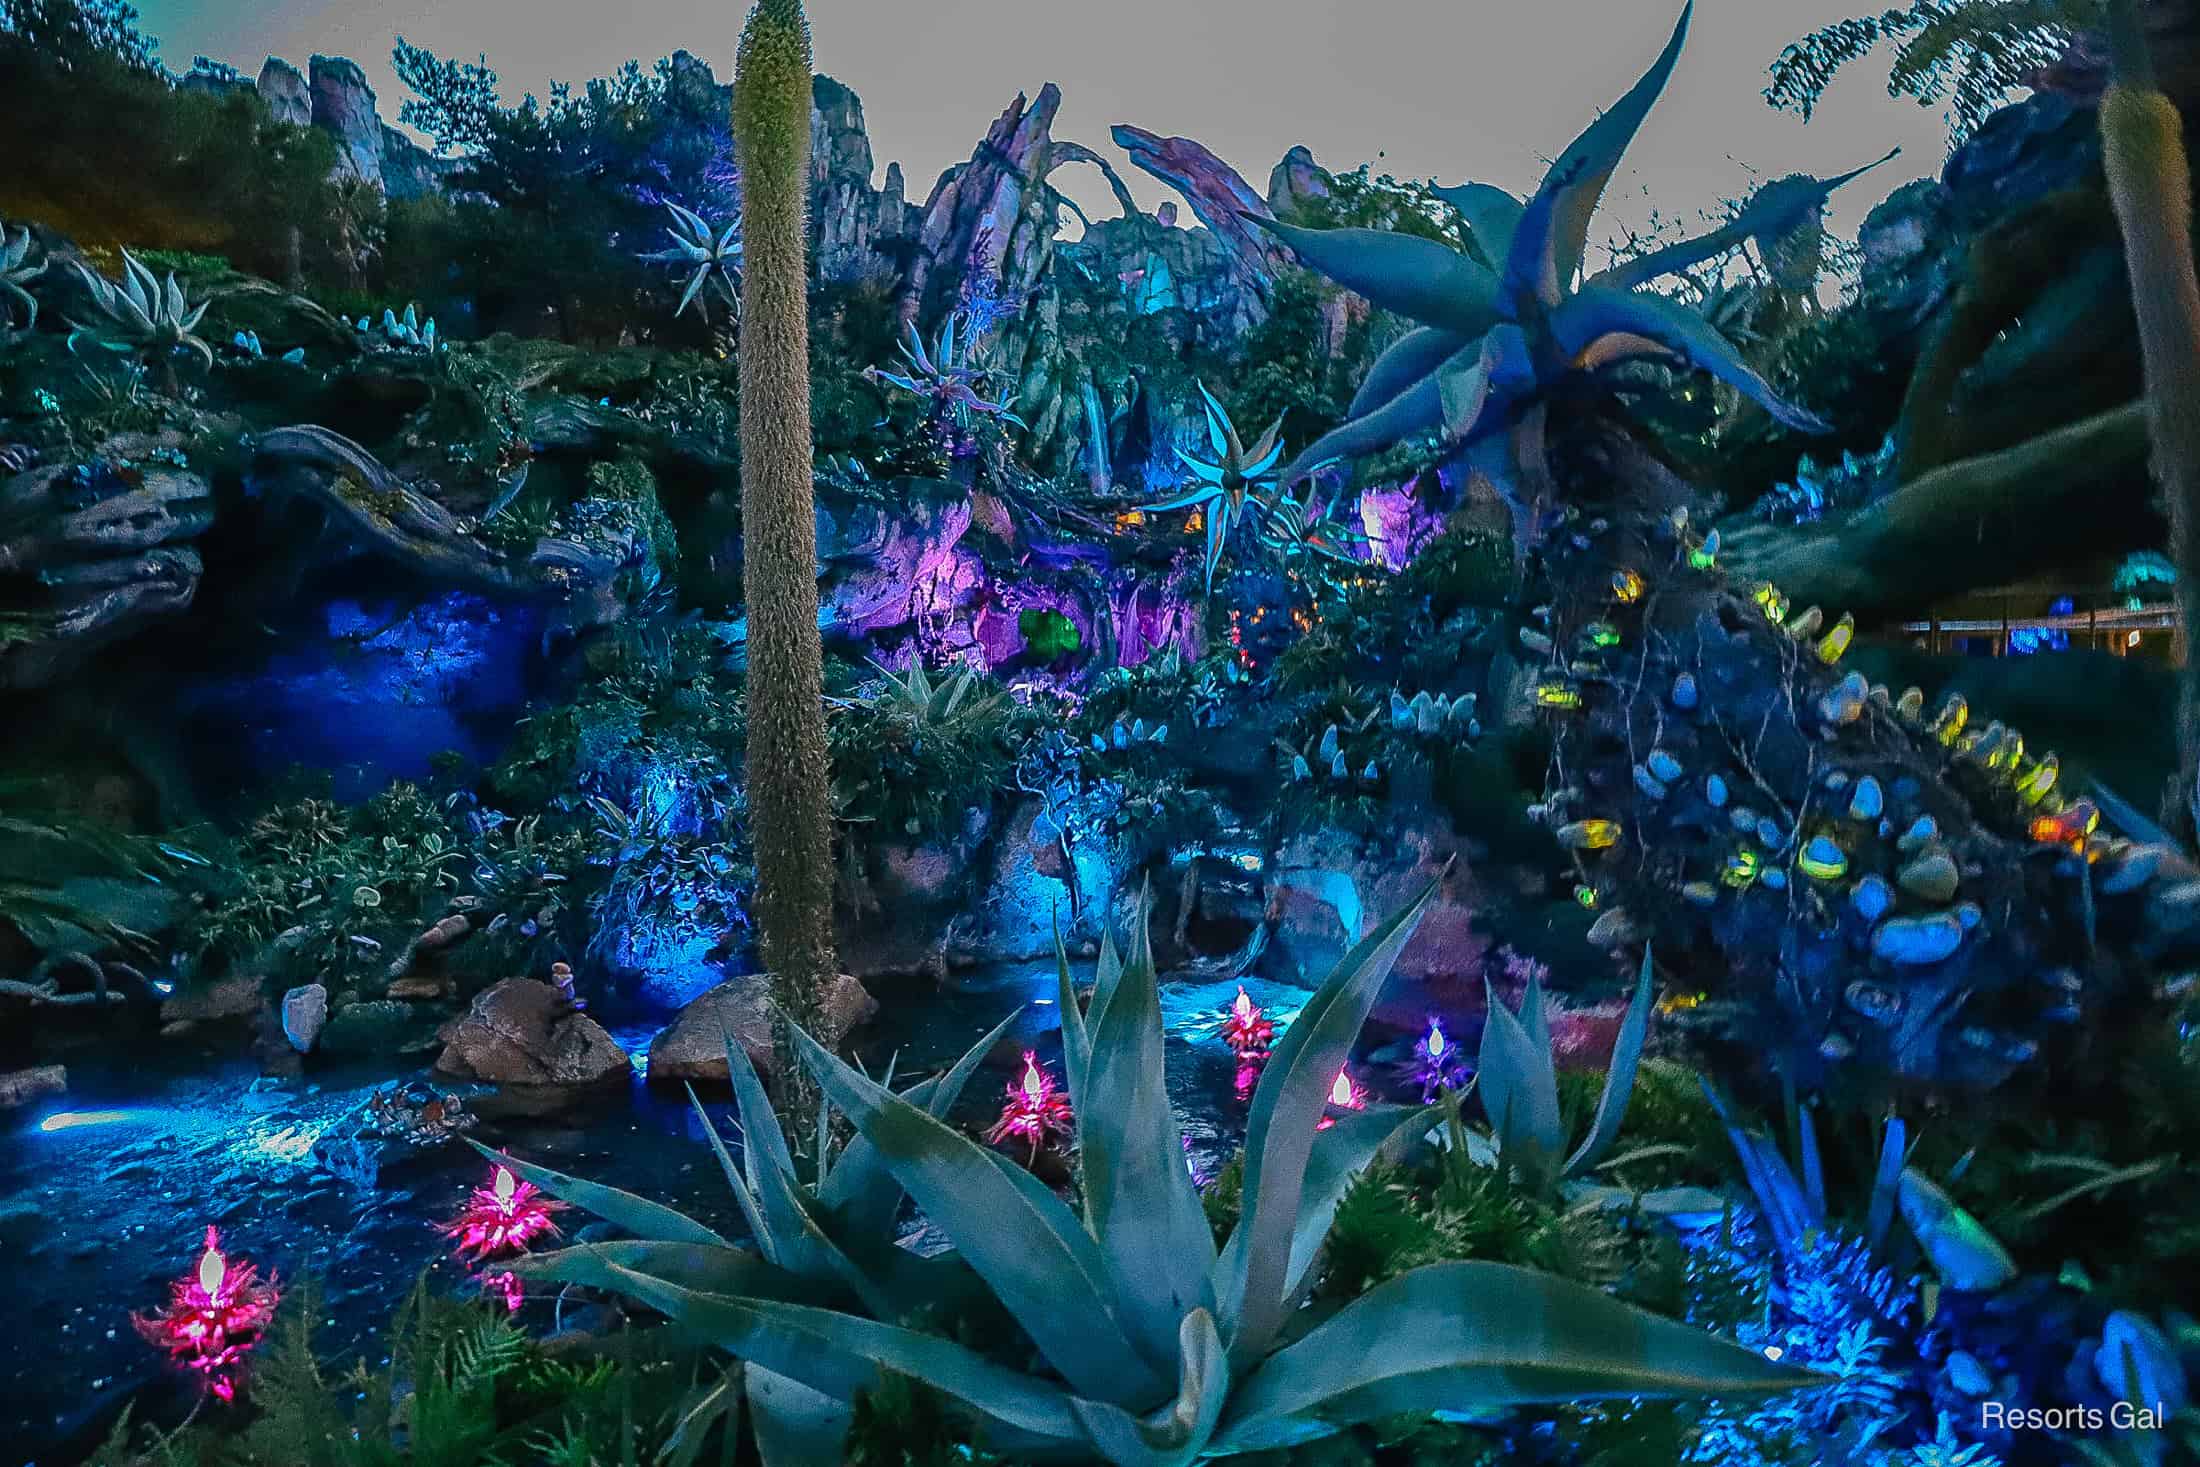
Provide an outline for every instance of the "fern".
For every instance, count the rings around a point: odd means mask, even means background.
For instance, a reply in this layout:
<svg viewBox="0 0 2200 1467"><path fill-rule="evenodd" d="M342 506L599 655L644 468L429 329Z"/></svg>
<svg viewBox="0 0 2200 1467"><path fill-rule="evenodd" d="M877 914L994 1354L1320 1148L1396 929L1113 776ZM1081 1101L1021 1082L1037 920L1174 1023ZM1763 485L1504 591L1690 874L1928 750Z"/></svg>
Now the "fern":
<svg viewBox="0 0 2200 1467"><path fill-rule="evenodd" d="M1946 100L1953 142L1969 137L2013 89L2027 85L2033 73L2056 62L2077 36L2104 23L2104 0L1913 0L1909 7L1829 24L1787 48L1770 69L1771 80L1764 94L1773 107L1797 112L1807 121L1838 70L1890 42L1897 46L1889 80L1889 95L1909 97L1926 106Z"/></svg>

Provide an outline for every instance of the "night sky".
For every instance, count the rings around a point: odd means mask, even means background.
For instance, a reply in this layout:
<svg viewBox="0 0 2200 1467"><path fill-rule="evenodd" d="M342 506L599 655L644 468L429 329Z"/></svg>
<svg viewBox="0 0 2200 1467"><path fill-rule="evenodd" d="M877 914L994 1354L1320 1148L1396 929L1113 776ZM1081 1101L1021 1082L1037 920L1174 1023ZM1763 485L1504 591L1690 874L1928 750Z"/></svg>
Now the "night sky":
<svg viewBox="0 0 2200 1467"><path fill-rule="evenodd" d="M988 122L1021 90L1056 81L1066 96L1056 134L1110 152L1107 127L1117 121L1199 138L1263 189L1271 166L1297 142L1340 171L1370 159L1401 177L1473 178L1529 192L1544 159L1622 92L1656 55L1679 9L1675 0L922 0L810 0L818 67L861 95L880 170L899 159L917 201L944 167L966 158ZM1845 234L1894 186L1940 167L1946 138L1940 112L1886 96L1883 54L1845 72L1809 126L1762 101L1766 67L1785 45L1816 26L1879 7L1864 0L1701 0L1687 53L1610 194L1600 235L1647 222L1653 209L1688 222L1761 178L1795 171L1838 172L1902 144L1904 157L1837 197L1831 223ZM403 93L388 63L394 36L467 60L485 53L511 100L554 79L579 81L686 47L727 77L745 6L738 0L627 0L596 6L517 0L140 0L145 22L173 70L204 53L254 74L270 52L302 65L312 52L350 56L365 68L392 122ZM1101 181L1074 167L1056 179L1097 217L1116 211ZM1131 186L1149 206L1166 195L1158 183L1130 170Z"/></svg>

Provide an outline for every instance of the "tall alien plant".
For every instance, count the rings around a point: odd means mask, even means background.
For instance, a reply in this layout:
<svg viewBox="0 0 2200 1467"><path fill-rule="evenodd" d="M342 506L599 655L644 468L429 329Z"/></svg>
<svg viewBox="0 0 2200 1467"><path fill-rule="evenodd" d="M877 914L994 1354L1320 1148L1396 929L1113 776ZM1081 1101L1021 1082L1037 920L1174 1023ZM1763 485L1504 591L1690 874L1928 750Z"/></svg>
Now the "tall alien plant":
<svg viewBox="0 0 2200 1467"><path fill-rule="evenodd" d="M2130 0L2109 6L2114 82L2103 97L2098 115L2109 191L2122 232L2137 315L2154 460L2168 506L2181 641L2185 644L2177 723L2178 775L2184 807L2179 818L2200 826L2200 406L2200 284L2193 265L2191 176L2180 113L2156 83L2143 31Z"/></svg>
<svg viewBox="0 0 2200 1467"><path fill-rule="evenodd" d="M1372 364L1342 424L1304 449L1279 476L1288 485L1326 465L1372 454L1408 439L1435 432L1449 450L1475 450L1476 463L1513 502L1520 542L1530 542L1544 497L1544 404L1559 392L1615 388L1614 369L1647 360L1709 373L1757 402L1782 423L1808 433L1829 431L1818 417L1785 401L1699 313L1638 287L1714 257L1742 239L1777 240L1814 220L1829 194L1863 169L1833 179L1790 179L1762 190L1731 223L1711 235L1615 265L1577 285L1594 212L1628 145L1675 68L1693 5L1685 7L1666 50L1638 84L1559 155L1535 194L1524 202L1493 186L1473 183L1435 191L1460 211L1484 260L1416 235L1360 228L1310 229L1264 219L1250 221L1282 238L1309 268L1419 324Z"/></svg>
<svg viewBox="0 0 2200 1467"><path fill-rule="evenodd" d="M1065 1066L1076 1110L1083 1196L1074 1208L1021 1168L798 1035L803 1058L830 1099L1017 1327L966 1331L984 1350L888 1320L754 1285L755 1268L713 1273L672 1250L597 1251L594 1276L743 1360L844 1403L893 1374L925 1384L976 1425L988 1450L1024 1457L1080 1457L1150 1467L1294 1445L1380 1418L1583 1400L1781 1392L1815 1379L1729 1342L1628 1306L1592 1288L1505 1265L1454 1261L1411 1270L1322 1318L1300 1310L1338 1203L1349 1182L1384 1146L1429 1123L1421 1108L1363 1110L1318 1131L1331 1087L1385 978L1430 897L1426 891L1349 951L1275 1047L1250 1104L1240 1221L1218 1249L1186 1167L1166 1081L1158 984L1141 917L1127 963L1104 951L1088 1011L1081 1011L1065 960L1058 965ZM829 1237L840 1219L822 1209L801 1215Z"/></svg>
<svg viewBox="0 0 2200 1467"><path fill-rule="evenodd" d="M828 774L818 609L807 317L806 210L812 81L810 35L800 0L757 0L739 42L732 107L734 143L744 185L743 329L738 349L745 595L749 621L749 736L746 763L758 877L756 904L763 960L772 977L777 1073L793 1104L805 1087L792 1030L822 1028L821 992L837 973L833 946Z"/></svg>
<svg viewBox="0 0 2200 1467"><path fill-rule="evenodd" d="M1248 503L1258 504L1253 490L1270 480L1281 457L1281 416L1248 448L1228 414L1203 384L1199 384L1214 461L1210 462L1179 449L1177 456L1197 481L1191 490L1162 502L1138 507L1140 513L1160 513L1200 507L1205 519L1205 585L1208 593L1234 526L1245 516Z"/></svg>

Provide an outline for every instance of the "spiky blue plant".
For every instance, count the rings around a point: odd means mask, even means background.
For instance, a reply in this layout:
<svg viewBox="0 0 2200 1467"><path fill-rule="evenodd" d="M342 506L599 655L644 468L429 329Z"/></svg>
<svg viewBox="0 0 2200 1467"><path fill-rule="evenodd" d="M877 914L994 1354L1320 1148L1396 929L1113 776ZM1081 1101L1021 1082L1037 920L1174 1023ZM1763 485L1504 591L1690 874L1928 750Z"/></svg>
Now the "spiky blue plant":
<svg viewBox="0 0 2200 1467"><path fill-rule="evenodd" d="M172 379L172 358L181 351L199 355L210 368L214 362L213 348L194 332L211 302L190 303L172 271L161 282L126 249L123 253L124 280L118 285L76 261L76 267L103 322L89 326L71 322L77 335L89 337L114 350L132 352L150 362L160 363Z"/></svg>
<svg viewBox="0 0 2200 1467"><path fill-rule="evenodd" d="M729 221L721 230L715 230L698 214L669 199L665 204L675 219L667 230L673 241L671 248L643 256L644 260L675 265L687 274L686 284L675 311L676 318L704 298L707 290L714 289L737 317L742 249L739 219ZM707 303L701 307L707 320Z"/></svg>
<svg viewBox="0 0 2200 1467"><path fill-rule="evenodd" d="M951 417L958 426L968 427L972 413L991 416L1022 429L1028 426L1013 411L1013 396L992 402L979 393L992 373L972 359L976 334L961 329L961 313L951 314L929 348L912 324L898 348L906 369L898 372L871 367L865 375L926 399L934 416Z"/></svg>
<svg viewBox="0 0 2200 1467"><path fill-rule="evenodd" d="M362 346L365 350L435 353L441 346L434 317L428 317L423 321L416 305L409 303L401 316L391 308L384 308L378 332L367 316L359 318L355 326Z"/></svg>
<svg viewBox="0 0 2200 1467"><path fill-rule="evenodd" d="M1628 145L1669 78L1688 31L1690 4L1657 62L1633 89L1560 154L1533 197L1524 202L1493 186L1471 183L1435 192L1459 210L1488 263L1416 235L1359 228L1309 229L1260 218L1250 221L1282 238L1308 267L1419 324L1372 365L1342 424L1307 447L1280 476L1289 484L1325 465L1369 455L1419 435L1438 433L1448 450L1488 445L1483 467L1506 492L1518 494L1523 464L1541 461L1541 420L1533 409L1554 394L1585 383L1610 388L1615 368L1646 360L1711 374L1757 402L1783 424L1815 434L1829 429L1818 417L1785 401L1698 312L1637 287L1713 257L1744 239L1777 240L1814 221L1830 192L1864 170L1825 180L1797 177L1763 189L1735 219L1715 233L1613 266L1578 285L1592 216Z"/></svg>
<svg viewBox="0 0 2200 1467"><path fill-rule="evenodd" d="M1138 508L1140 513L1153 514L1196 508L1204 513L1206 539L1205 584L1208 592L1234 526L1245 516L1248 505L1260 505L1253 491L1272 480L1282 453L1280 417L1248 448L1225 409L1201 383L1199 387L1215 461L1210 462L1178 449L1177 457L1196 479L1193 489L1172 498Z"/></svg>

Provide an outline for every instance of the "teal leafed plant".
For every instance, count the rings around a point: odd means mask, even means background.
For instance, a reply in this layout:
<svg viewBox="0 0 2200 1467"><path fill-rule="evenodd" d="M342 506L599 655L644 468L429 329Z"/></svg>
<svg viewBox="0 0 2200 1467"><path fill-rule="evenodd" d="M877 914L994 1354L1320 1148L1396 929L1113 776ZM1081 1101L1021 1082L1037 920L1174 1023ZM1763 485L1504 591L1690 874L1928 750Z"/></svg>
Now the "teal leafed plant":
<svg viewBox="0 0 2200 1467"><path fill-rule="evenodd" d="M1280 417L1248 448L1225 410L1204 385L1199 386L1215 460L1210 462L1178 449L1178 457L1198 482L1192 490L1162 502L1139 507L1141 513L1161 513L1196 507L1204 512L1206 537L1205 584L1209 591L1233 527L1244 515L1255 488L1272 480L1282 452Z"/></svg>
<svg viewBox="0 0 2200 1467"><path fill-rule="evenodd" d="M1273 499L1263 503L1267 514L1256 530L1263 545L1274 551L1287 566L1310 560L1322 560L1358 568L1366 564L1354 551L1366 547L1366 536L1330 519L1327 504L1317 504L1315 487L1310 484L1303 498L1296 499L1280 488Z"/></svg>
<svg viewBox="0 0 2200 1467"><path fill-rule="evenodd" d="M1360 1109L1319 1130L1333 1083L1383 982L1429 899L1427 892L1359 942L1312 997L1273 1051L1251 1102L1238 1224L1219 1248L1189 1174L1163 1076L1164 1040L1157 981L1142 919L1127 963L1104 949L1087 1013L1062 961L1058 997L1084 1187L1075 1209L1011 1161L951 1128L922 1097L896 1096L803 1037L800 1050L828 1099L853 1121L865 1161L898 1181L1022 1333L970 1330L991 1352L895 1323L894 1301L856 1266L840 1276L868 1313L818 1303L819 1291L691 1229L678 1241L567 1250L556 1274L616 1287L761 1370L846 1404L892 1373L927 1385L973 1421L989 1451L1088 1456L1144 1467L1288 1446L1378 1419L1546 1402L1782 1392L1815 1379L1724 1340L1623 1304L1594 1289L1516 1267L1471 1261L1430 1264L1385 1283L1306 1329L1297 1309L1346 1186L1384 1147L1429 1124L1421 1109ZM835 1248L836 1213L791 1203L782 1219L757 1212L751 1227ZM752 1144L749 1177L791 1192L792 1165L766 1132ZM588 1206L564 1178L527 1176Z"/></svg>
<svg viewBox="0 0 2200 1467"><path fill-rule="evenodd" d="M13 301L21 303L27 315L25 329L35 328L39 305L25 287L43 274L49 262L28 263L33 243L27 227L18 227L12 236L8 234L4 222L0 220L0 302ZM5 325L6 317L0 314L0 325Z"/></svg>
<svg viewBox="0 0 2200 1467"><path fill-rule="evenodd" d="M1289 484L1326 465L1372 455L1410 438L1437 433L1449 449L1485 445L1498 456L1483 466L1502 489L1517 490L1522 464L1541 461L1540 415L1528 411L1568 383L1601 379L1628 362L1651 361L1709 373L1757 402L1780 422L1803 431L1824 432L1827 424L1783 399L1698 312L1636 287L1710 259L1744 239L1777 239L1814 222L1829 193L1856 173L1829 180L1794 178L1765 188L1728 224L1710 235L1619 264L1578 285L1592 217L1628 146L1670 76L1686 36L1691 6L1651 71L1558 157L1534 197L1524 202L1493 186L1471 183L1435 192L1460 211L1488 264L1414 233L1361 229L1308 229L1263 219L1253 221L1286 241L1305 264L1373 302L1419 323L1372 365L1343 423L1305 449L1279 476Z"/></svg>
<svg viewBox="0 0 2200 1467"><path fill-rule="evenodd" d="M951 415L958 424L966 426L972 413L994 416L1021 429L1027 426L1012 410L1015 399L988 400L979 393L991 372L969 359L975 346L968 332L958 335L956 316L951 316L929 348L913 325L907 328L905 340L898 346L906 370L896 372L873 368L866 374L926 399L935 414Z"/></svg>
<svg viewBox="0 0 2200 1467"><path fill-rule="evenodd" d="M714 288L737 318L739 309L740 266L742 254L739 219L731 220L717 232L699 215L670 200L666 203L675 220L668 230L674 244L668 249L642 257L653 262L671 264L688 273L686 283L674 315L679 316L704 296L707 287ZM707 302L701 308L707 318Z"/></svg>
<svg viewBox="0 0 2200 1467"><path fill-rule="evenodd" d="M124 281L118 285L77 262L76 266L103 321L93 326L71 323L79 333L94 338L116 350L130 352L162 365L172 383L172 357L186 350L201 357L210 369L214 361L213 348L194 333L210 302L191 304L171 271L161 282L128 251L123 251Z"/></svg>

